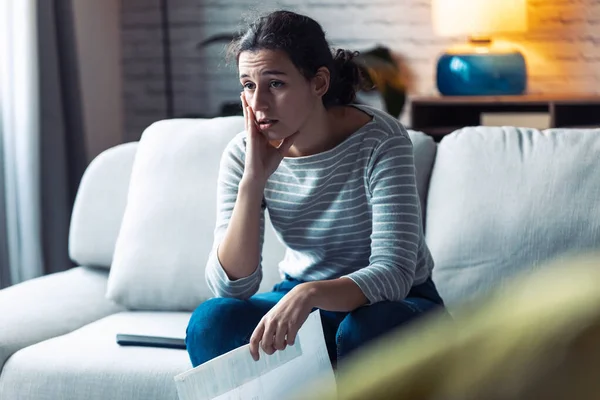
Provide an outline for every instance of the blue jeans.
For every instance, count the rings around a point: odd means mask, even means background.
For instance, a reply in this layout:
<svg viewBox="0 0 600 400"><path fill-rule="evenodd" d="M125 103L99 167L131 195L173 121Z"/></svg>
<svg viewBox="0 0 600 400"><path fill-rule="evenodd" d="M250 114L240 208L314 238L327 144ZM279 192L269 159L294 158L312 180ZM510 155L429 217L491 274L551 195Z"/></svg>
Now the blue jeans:
<svg viewBox="0 0 600 400"><path fill-rule="evenodd" d="M186 345L191 362L194 367L225 353L248 343L255 328L266 313L286 294L294 287L302 282L289 277L275 286L271 292L257 294L246 300L231 298L213 298L204 302L193 312L186 330ZM334 366L349 354L362 345L432 310L443 308L443 302L438 293L432 280L427 281L412 288L405 300L397 302L386 301L359 308L351 312L334 312L321 310L321 317L325 340L330 358Z"/></svg>

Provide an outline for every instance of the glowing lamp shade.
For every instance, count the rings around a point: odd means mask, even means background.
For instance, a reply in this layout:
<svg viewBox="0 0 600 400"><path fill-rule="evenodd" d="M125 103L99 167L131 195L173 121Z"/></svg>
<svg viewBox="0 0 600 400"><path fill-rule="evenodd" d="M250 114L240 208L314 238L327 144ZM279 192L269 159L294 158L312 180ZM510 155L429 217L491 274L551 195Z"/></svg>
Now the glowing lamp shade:
<svg viewBox="0 0 600 400"><path fill-rule="evenodd" d="M437 67L437 80L438 90L445 95L511 95L523 93L526 89L527 71L524 57L520 52L512 48L494 46L491 39L492 35L498 33L525 32L527 28L527 0L432 0L432 19L434 30L439 36L467 36L470 45L448 51L440 57Z"/></svg>
<svg viewBox="0 0 600 400"><path fill-rule="evenodd" d="M527 28L527 5L526 0L432 0L433 24L435 32L441 36L448 36L471 35L478 36L509 32L525 32Z"/></svg>

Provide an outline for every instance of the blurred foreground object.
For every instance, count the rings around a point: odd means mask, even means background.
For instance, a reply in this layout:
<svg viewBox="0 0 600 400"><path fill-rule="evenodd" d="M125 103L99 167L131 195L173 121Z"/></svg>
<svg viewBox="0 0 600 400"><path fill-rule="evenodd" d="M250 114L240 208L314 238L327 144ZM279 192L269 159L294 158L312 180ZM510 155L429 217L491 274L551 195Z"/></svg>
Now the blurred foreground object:
<svg viewBox="0 0 600 400"><path fill-rule="evenodd" d="M597 373L600 368L600 253L587 257L557 260L543 269L519 277L481 301L467 304L457 310L454 321L443 315L433 315L389 336L362 351L338 370L338 395L326 391L316 392L310 399L408 399L413 400L436 399L453 400L490 399L598 399L600 392L600 380Z"/></svg>

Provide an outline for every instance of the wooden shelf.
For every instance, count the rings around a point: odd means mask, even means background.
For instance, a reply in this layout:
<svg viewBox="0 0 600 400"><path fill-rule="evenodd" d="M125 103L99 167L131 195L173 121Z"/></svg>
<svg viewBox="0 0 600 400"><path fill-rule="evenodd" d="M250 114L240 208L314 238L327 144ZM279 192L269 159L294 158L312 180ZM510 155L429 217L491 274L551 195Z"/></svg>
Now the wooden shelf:
<svg viewBox="0 0 600 400"><path fill-rule="evenodd" d="M456 130L466 126L477 126L481 124L481 113L547 113L550 118L550 127L563 127L584 126L588 128L600 127L600 96L559 94L555 95L490 96L441 96L415 97L411 99L412 106L411 111L412 122L411 129L422 131L431 136L438 142L444 136Z"/></svg>
<svg viewBox="0 0 600 400"><path fill-rule="evenodd" d="M554 95L548 94L539 94L535 95L494 96L415 96L411 98L412 103L423 104L443 105L460 104L494 104L498 105L511 104L525 104L529 105L540 104L544 105L549 103L560 104L580 104L584 103L591 104L600 104L600 95L580 95L558 94Z"/></svg>

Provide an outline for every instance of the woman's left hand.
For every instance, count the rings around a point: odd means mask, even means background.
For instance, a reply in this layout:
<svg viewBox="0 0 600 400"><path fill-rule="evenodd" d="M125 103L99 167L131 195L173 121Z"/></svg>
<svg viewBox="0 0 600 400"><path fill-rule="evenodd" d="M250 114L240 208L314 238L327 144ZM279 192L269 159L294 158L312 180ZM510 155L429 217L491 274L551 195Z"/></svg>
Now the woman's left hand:
<svg viewBox="0 0 600 400"><path fill-rule="evenodd" d="M293 345L299 330L308 317L313 307L312 300L312 296L309 284L304 283L295 287L286 294L261 320L255 329L250 340L250 351L254 360L259 360L259 344L267 354L271 355L277 350L284 350L287 345Z"/></svg>

